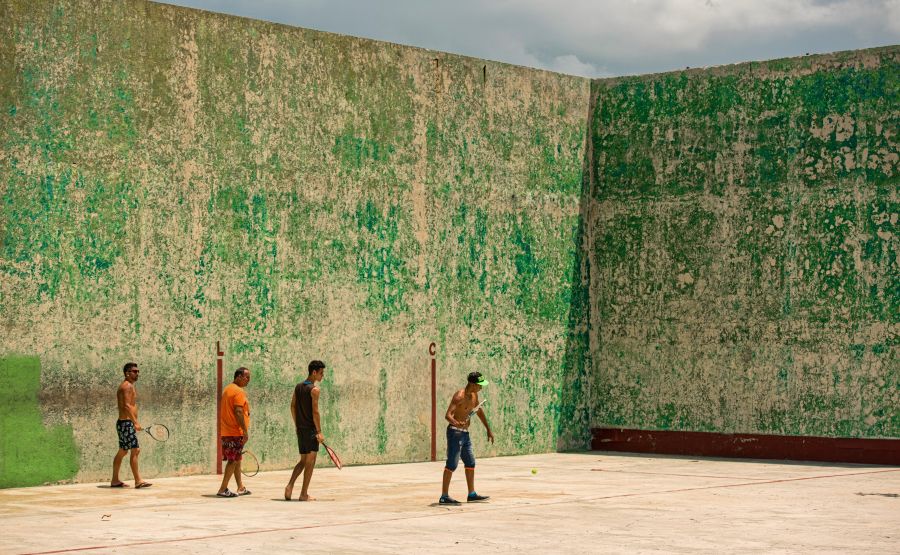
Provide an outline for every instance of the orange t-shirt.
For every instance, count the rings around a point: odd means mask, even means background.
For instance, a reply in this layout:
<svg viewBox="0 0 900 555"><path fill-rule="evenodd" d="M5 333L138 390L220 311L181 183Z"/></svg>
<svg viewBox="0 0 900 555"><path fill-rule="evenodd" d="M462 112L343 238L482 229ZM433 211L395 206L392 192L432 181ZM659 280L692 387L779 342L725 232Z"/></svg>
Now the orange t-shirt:
<svg viewBox="0 0 900 555"><path fill-rule="evenodd" d="M231 382L222 392L220 424L222 437L234 436L242 436L243 432L234 413L234 408L239 406L243 408L244 419L248 430L250 426L249 402L244 392L243 388Z"/></svg>

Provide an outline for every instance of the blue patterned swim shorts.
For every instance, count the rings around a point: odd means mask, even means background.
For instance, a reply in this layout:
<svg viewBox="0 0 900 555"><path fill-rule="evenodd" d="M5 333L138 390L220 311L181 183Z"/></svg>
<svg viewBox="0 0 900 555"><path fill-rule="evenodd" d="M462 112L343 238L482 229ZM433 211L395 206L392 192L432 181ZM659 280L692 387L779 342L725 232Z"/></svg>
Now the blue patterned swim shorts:
<svg viewBox="0 0 900 555"><path fill-rule="evenodd" d="M120 449L127 450L139 448L138 440L134 424L131 420L116 420L116 426Z"/></svg>

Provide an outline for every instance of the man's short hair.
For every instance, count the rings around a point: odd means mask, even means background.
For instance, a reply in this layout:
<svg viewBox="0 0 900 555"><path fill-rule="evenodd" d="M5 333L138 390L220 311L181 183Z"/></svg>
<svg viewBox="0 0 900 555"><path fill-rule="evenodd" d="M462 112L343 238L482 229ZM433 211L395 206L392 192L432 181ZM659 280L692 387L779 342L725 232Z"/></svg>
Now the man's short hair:
<svg viewBox="0 0 900 555"><path fill-rule="evenodd" d="M234 379L236 379L246 373L249 370L245 367L239 367L234 373Z"/></svg>
<svg viewBox="0 0 900 555"><path fill-rule="evenodd" d="M324 369L326 367L323 361L318 360L314 360L309 363L308 368L308 373L311 374L316 371L320 369Z"/></svg>
<svg viewBox="0 0 900 555"><path fill-rule="evenodd" d="M129 362L124 365L123 370L123 374L127 374L130 370L137 367L137 363L133 362Z"/></svg>

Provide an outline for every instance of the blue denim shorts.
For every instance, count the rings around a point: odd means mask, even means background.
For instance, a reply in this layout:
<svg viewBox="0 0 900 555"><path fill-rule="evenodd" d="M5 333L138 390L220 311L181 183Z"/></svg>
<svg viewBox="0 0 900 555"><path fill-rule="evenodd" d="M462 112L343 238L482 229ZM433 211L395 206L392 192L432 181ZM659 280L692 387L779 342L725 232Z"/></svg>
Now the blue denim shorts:
<svg viewBox="0 0 900 555"><path fill-rule="evenodd" d="M446 468L451 471L455 471L461 456L466 468L474 468L476 463L474 452L470 438L469 432L461 430L448 426L447 431L447 457Z"/></svg>

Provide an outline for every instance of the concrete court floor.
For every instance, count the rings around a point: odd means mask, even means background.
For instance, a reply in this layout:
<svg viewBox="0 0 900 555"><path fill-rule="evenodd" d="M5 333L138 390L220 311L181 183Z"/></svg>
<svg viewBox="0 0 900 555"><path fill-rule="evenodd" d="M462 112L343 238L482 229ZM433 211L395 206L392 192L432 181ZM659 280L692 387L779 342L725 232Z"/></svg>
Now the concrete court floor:
<svg viewBox="0 0 900 555"><path fill-rule="evenodd" d="M314 503L286 502L282 497L288 471L264 472L245 481L253 495L234 499L214 498L219 478L211 475L155 479L153 488L117 490L95 483L0 490L0 514L3 524L0 553L61 552L118 553L460 553L520 552L527 553L900 553L900 467L713 459L592 452L479 459L476 487L480 493L493 496L488 503L446 507L437 505L442 462L316 469L310 493L319 497ZM451 486L451 495L465 495L464 476L458 471Z"/></svg>

